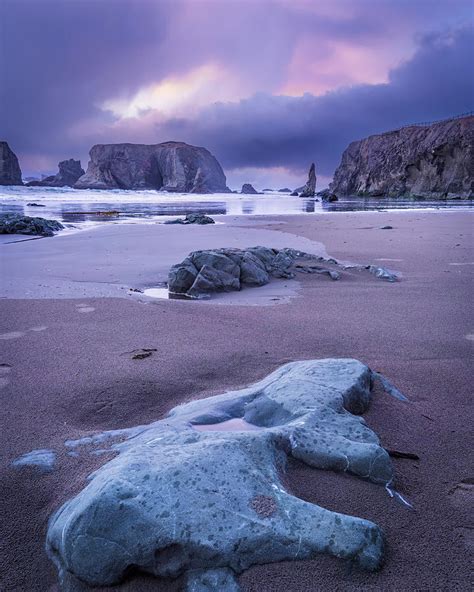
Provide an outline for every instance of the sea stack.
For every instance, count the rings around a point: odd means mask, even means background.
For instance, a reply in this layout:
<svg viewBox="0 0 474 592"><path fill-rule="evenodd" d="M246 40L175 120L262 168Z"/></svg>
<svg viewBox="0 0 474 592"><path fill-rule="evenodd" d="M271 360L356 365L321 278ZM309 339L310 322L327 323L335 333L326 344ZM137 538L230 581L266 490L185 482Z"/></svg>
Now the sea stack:
<svg viewBox="0 0 474 592"><path fill-rule="evenodd" d="M249 183L244 183L241 190L241 194L256 194L258 193L253 186Z"/></svg>
<svg viewBox="0 0 474 592"><path fill-rule="evenodd" d="M0 185L23 185L21 169L20 168L17 157L11 149L6 141L0 141Z"/></svg>
<svg viewBox="0 0 474 592"><path fill-rule="evenodd" d="M315 197L316 181L315 165L316 164L312 163L309 170L308 176L308 180L301 193L300 192L300 196L305 198L310 197Z"/></svg>
<svg viewBox="0 0 474 592"><path fill-rule="evenodd" d="M90 152L90 160L87 171L75 184L75 188L108 189L149 189L162 190L170 192L199 193L230 192L226 185L226 178L221 166L214 156L205 148L192 146L181 142L167 142L153 145L133 144L119 144L95 145Z"/></svg>
<svg viewBox="0 0 474 592"><path fill-rule="evenodd" d="M376 135L351 143L343 154L341 163L335 173L334 180L329 187L330 191L339 195L361 195L386 197L457 198L474 198L474 116L468 116L423 126L412 126Z"/></svg>
<svg viewBox="0 0 474 592"><path fill-rule="evenodd" d="M32 181L26 184L29 186L61 187L66 186L73 187L79 178L85 174L85 171L82 169L80 160L74 160L73 158L59 162L58 167L59 170L57 174L52 176L47 177L40 181Z"/></svg>

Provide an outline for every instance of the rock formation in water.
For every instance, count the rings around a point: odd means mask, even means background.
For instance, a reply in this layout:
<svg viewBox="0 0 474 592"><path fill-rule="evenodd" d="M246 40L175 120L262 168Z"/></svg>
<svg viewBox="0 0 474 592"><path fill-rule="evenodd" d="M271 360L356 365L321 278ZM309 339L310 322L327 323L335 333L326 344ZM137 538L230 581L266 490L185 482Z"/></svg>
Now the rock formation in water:
<svg viewBox="0 0 474 592"><path fill-rule="evenodd" d="M27 183L28 186L62 187L65 186L73 187L79 178L85 174L85 171L82 169L80 160L69 159L59 162L58 166L59 172L55 175L46 177L41 180L34 180Z"/></svg>
<svg viewBox="0 0 474 592"><path fill-rule="evenodd" d="M316 180L315 165L316 164L312 163L309 170L308 176L308 180L306 184L301 191L300 196L305 198L310 197L315 197Z"/></svg>
<svg viewBox="0 0 474 592"><path fill-rule="evenodd" d="M341 163L336 171L330 187L331 192L341 195L362 195L375 196L437 198L474 198L474 116L445 121L427 126L411 126L352 142L343 154Z"/></svg>
<svg viewBox="0 0 474 592"><path fill-rule="evenodd" d="M0 185L23 185L21 170L16 156L9 146L7 142L1 140L0 145Z"/></svg>
<svg viewBox="0 0 474 592"><path fill-rule="evenodd" d="M0 234L17 234L47 236L53 236L55 232L65 228L59 221L47 219L39 217L30 217L12 213L0 215Z"/></svg>
<svg viewBox="0 0 474 592"><path fill-rule="evenodd" d="M241 194L258 194L258 193L253 186L249 183L246 183L242 185Z"/></svg>
<svg viewBox="0 0 474 592"><path fill-rule="evenodd" d="M112 431L65 444L78 455L83 445L112 448L118 455L94 472L86 487L57 511L49 521L46 548L56 565L64 589L83 589L80 585L107 586L120 582L133 569L159 576L175 578L185 573L186 591L238 591L236 575L256 564L308 559L321 552L350 561L368 571L381 567L385 539L379 526L365 519L332 511L300 499L287 491L281 477L289 455L317 470L347 472L389 489L394 477L390 456L360 415L370 406L372 384L378 379L387 392L399 398L404 397L384 378L353 358L292 362L281 367L261 381L246 388L177 406L163 419L147 425ZM227 429L218 425L228 421Z"/></svg>
<svg viewBox="0 0 474 592"><path fill-rule="evenodd" d="M224 172L215 157L205 148L192 146L181 142L167 142L154 145L130 144L119 144L97 145L90 150L90 160L87 171L75 184L75 188L112 189L152 189L173 192L201 193L228 192Z"/></svg>

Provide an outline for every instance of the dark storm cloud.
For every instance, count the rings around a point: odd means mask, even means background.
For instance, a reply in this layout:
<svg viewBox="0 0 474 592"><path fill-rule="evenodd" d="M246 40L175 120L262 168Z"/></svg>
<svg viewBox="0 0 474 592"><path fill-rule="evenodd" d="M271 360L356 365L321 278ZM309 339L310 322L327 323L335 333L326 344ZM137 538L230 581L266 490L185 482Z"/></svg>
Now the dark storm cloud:
<svg viewBox="0 0 474 592"><path fill-rule="evenodd" d="M251 166L262 167L285 166L296 169L306 168L309 161L316 160L323 175L331 175L343 150L349 142L368 135L396 128L405 124L444 118L471 110L474 104L474 81L470 73L474 44L474 32L471 26L456 31L427 36L422 39L418 50L412 59L391 72L388 84L364 85L340 90L316 97L310 94L299 97L277 96L261 93L237 103L216 104L203 110L195 120L176 119L157 126L157 136L162 139L176 137L208 146L220 159L226 168Z"/></svg>
<svg viewBox="0 0 474 592"><path fill-rule="evenodd" d="M414 32L456 25L472 11L470 0L335 0L318 2L297 0L0 0L0 138L8 140L19 156L24 172L53 171L59 159L72 157L85 159L91 145L100 141L157 141L172 138L209 146L227 167L252 166L306 166L308 159L316 158L325 171L331 171L344 145L353 138L399 125L409 120L439 117L470 108L469 65L466 57L472 49L468 31L457 34L451 45L443 36L424 37L414 60L392 72L389 84L359 86L317 97L307 93L304 97L277 96L283 89L296 88L296 94L318 87L318 65L327 65L325 84L334 89L344 83L348 65L339 72L334 46L343 49L343 59L363 51L356 66L365 81L379 79L380 71L366 73L364 58L374 56L377 64L397 63L401 56L411 55ZM194 69L213 62L241 85L239 95L249 99L211 106L184 119L163 121L163 114L146 112L140 118L118 121L100 107L105 101L130 98L143 88L173 76L184 76Z"/></svg>

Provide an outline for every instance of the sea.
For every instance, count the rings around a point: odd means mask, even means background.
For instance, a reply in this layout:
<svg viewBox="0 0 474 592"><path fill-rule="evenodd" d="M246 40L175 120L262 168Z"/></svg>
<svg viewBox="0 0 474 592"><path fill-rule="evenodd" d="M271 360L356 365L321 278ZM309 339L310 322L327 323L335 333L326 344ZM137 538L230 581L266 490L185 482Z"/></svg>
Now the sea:
<svg viewBox="0 0 474 592"><path fill-rule="evenodd" d="M83 190L68 188L7 186L0 188L0 213L15 213L58 220L69 227L77 229L104 224L139 223L163 221L182 216L191 212L200 212L210 215L254 216L265 215L309 215L339 212L393 211L404 210L433 211L473 211L473 200L425 201L402 199L347 197L332 203L323 202L317 198L305 198L293 197L288 193L266 191L257 195L247 195L231 193L221 193L200 195L192 194L169 193L152 190Z"/></svg>

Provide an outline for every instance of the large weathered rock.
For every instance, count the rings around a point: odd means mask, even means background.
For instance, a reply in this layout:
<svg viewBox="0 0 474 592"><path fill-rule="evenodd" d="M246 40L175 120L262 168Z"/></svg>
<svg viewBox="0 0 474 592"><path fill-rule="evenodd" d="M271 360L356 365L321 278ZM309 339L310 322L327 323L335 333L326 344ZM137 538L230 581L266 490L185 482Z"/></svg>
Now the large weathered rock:
<svg viewBox="0 0 474 592"><path fill-rule="evenodd" d="M16 156L9 146L7 142L3 141L0 141L0 185L23 185L21 170Z"/></svg>
<svg viewBox="0 0 474 592"><path fill-rule="evenodd" d="M85 174L84 170L82 169L80 160L69 159L64 161L59 162L58 166L59 170L57 174L52 176L49 176L41 180L34 180L27 183L28 186L36 186L59 187L68 186L73 187L79 178Z"/></svg>
<svg viewBox="0 0 474 592"><path fill-rule="evenodd" d="M382 134L371 136L363 140L352 142L343 154L341 163L336 171L330 187L331 192L341 195L349 195L430 197L434 198L453 197L474 198L474 117L471 116L425 126L413 126Z"/></svg>
<svg viewBox="0 0 474 592"><path fill-rule="evenodd" d="M253 186L249 183L245 183L244 185L243 183L241 190L241 194L258 194L258 193Z"/></svg>
<svg viewBox="0 0 474 592"><path fill-rule="evenodd" d="M364 569L373 570L381 566L385 540L379 526L367 520L331 511L299 499L287 491L280 478L288 454L320 470L346 471L354 475L388 487L394 478L390 457L380 445L378 438L356 414L363 413L369 406L372 384L377 375L355 359L329 359L288 363L259 382L245 389L191 402L175 408L164 419L148 425L108 432L66 443L77 455L82 445L112 446L120 454L95 472L84 490L61 507L50 520L47 537L47 550L57 567L63 581L97 586L115 584L133 568L158 576L175 577L186 572L187 591L226 592L239 590L234 576L254 564L309 558L321 552L352 561ZM385 388L394 388L383 378Z"/></svg>
<svg viewBox="0 0 474 592"><path fill-rule="evenodd" d="M312 163L309 170L308 176L308 180L306 184L301 191L300 196L305 198L310 197L315 197L316 180L315 165L316 164Z"/></svg>
<svg viewBox="0 0 474 592"><path fill-rule="evenodd" d="M90 160L87 171L75 184L75 188L114 189L148 189L165 190L171 192L208 193L217 192L228 192L225 175L220 165L213 155L205 148L192 146L181 142L167 142L154 145L124 144L95 145L90 152Z"/></svg>
<svg viewBox="0 0 474 592"><path fill-rule="evenodd" d="M348 265L340 264L334 259L310 254L290 248L286 248L279 250L258 246L246 249L226 248L191 252L181 263L175 265L170 269L168 279L168 289L170 293L184 295L190 298L209 298L213 292L225 292L239 290L245 286L261 286L267 284L271 278L293 279L297 272L312 274L328 275L332 280L340 280L340 270L355 269L359 271L367 271L376 277L385 281L394 282L398 280L397 275L383 268L368 264L364 265L354 264ZM326 267L321 267L318 263L324 263Z"/></svg>
<svg viewBox="0 0 474 592"><path fill-rule="evenodd" d="M259 286L269 283L270 277L291 278L295 275L291 268L297 256L295 251L291 249L284 249L280 251L263 247L256 247L243 250L234 248L192 252L182 263L173 266L170 270L168 280L168 288L171 293L178 294L184 294L192 298L208 297L213 292L240 290L242 285Z"/></svg>
<svg viewBox="0 0 474 592"><path fill-rule="evenodd" d="M15 214L4 214L0 216L0 234L17 234L47 236L53 236L55 232L65 228L59 221L47 219L39 217L31 217Z"/></svg>

